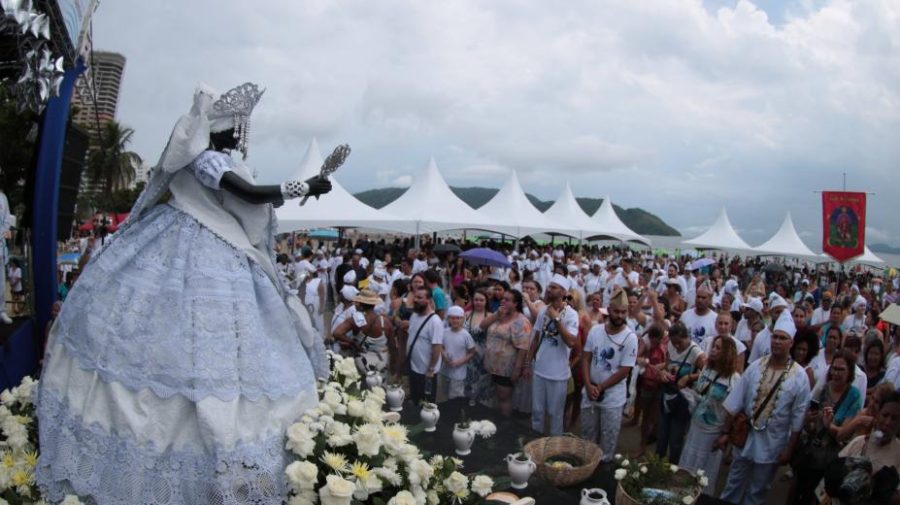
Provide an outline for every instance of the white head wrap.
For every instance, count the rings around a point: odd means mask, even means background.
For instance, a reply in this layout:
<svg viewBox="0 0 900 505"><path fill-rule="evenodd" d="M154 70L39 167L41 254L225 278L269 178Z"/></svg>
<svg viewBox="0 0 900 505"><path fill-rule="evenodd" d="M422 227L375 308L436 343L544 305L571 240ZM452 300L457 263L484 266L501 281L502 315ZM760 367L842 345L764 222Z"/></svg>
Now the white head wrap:
<svg viewBox="0 0 900 505"><path fill-rule="evenodd" d="M865 308L868 304L867 300L862 296L860 294L854 301L852 307L854 310L861 306Z"/></svg>
<svg viewBox="0 0 900 505"><path fill-rule="evenodd" d="M787 311L783 311L775 323L773 330L773 332L780 332L788 336L793 339L797 331L791 314Z"/></svg>
<svg viewBox="0 0 900 505"><path fill-rule="evenodd" d="M785 307L785 308L789 306L785 299L776 293L773 293L769 299L769 310L780 307Z"/></svg>
<svg viewBox="0 0 900 505"><path fill-rule="evenodd" d="M346 285L341 288L341 294L347 301L358 295L359 293L358 289L350 285Z"/></svg>
<svg viewBox="0 0 900 505"><path fill-rule="evenodd" d="M459 305L454 305L447 310L447 316L464 317L465 313L462 307L458 306Z"/></svg>
<svg viewBox="0 0 900 505"><path fill-rule="evenodd" d="M355 283L357 279L356 274L354 270L349 270L348 272L344 274L343 278L343 282L347 284L351 284Z"/></svg>
<svg viewBox="0 0 900 505"><path fill-rule="evenodd" d="M567 292L571 286L569 279L559 274L554 274L550 281L551 284L555 284Z"/></svg>

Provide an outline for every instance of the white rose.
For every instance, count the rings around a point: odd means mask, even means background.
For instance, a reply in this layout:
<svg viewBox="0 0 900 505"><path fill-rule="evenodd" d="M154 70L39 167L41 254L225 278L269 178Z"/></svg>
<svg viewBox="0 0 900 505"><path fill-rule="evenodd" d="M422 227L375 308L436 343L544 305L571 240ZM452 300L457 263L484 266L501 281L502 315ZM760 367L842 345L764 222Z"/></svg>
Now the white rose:
<svg viewBox="0 0 900 505"><path fill-rule="evenodd" d="M646 474L648 471L647 467L642 465L640 468L640 472L643 474Z"/></svg>
<svg viewBox="0 0 900 505"><path fill-rule="evenodd" d="M444 484L449 491L454 494L460 493L468 488L468 478L460 473L455 471L450 474L450 476L444 480Z"/></svg>
<svg viewBox="0 0 900 505"><path fill-rule="evenodd" d="M629 466L629 460L626 459L622 461L621 464L622 467L626 467Z"/></svg>
<svg viewBox="0 0 900 505"><path fill-rule="evenodd" d="M366 456L377 456L380 450L382 442L379 428L372 424L365 424L358 427L353 437L355 443L360 454Z"/></svg>
<svg viewBox="0 0 900 505"><path fill-rule="evenodd" d="M620 461L622 459L622 455L620 453L616 453L614 456L614 458L616 461Z"/></svg>
<svg viewBox="0 0 900 505"><path fill-rule="evenodd" d="M440 498L436 490L431 490L427 492L427 504L430 505L440 505Z"/></svg>
<svg viewBox="0 0 900 505"><path fill-rule="evenodd" d="M685 496L684 498L683 496L682 503L684 503L686 505L690 505L695 501L693 497L689 496Z"/></svg>
<svg viewBox="0 0 900 505"><path fill-rule="evenodd" d="M326 439L327 444L333 447L342 447L348 445L353 442L350 426L342 422L334 422L329 428L329 434L327 440Z"/></svg>
<svg viewBox="0 0 900 505"><path fill-rule="evenodd" d="M70 494L65 496L64 500L59 504L61 505L82 505L82 503L78 497Z"/></svg>
<svg viewBox="0 0 900 505"><path fill-rule="evenodd" d="M389 500L387 505L416 505L416 500L412 493L404 490L397 493L394 497Z"/></svg>
<svg viewBox="0 0 900 505"><path fill-rule="evenodd" d="M705 471L703 469L699 469L696 471L696 475L699 477L701 477L705 475Z"/></svg>
<svg viewBox="0 0 900 505"><path fill-rule="evenodd" d="M413 459L408 465L408 479L412 485L424 485L434 474L434 469L425 460L419 459Z"/></svg>
<svg viewBox="0 0 900 505"><path fill-rule="evenodd" d="M614 475L615 480L620 481L624 479L627 475L627 470L626 470L622 468L615 470Z"/></svg>
<svg viewBox="0 0 900 505"><path fill-rule="evenodd" d="M383 427L382 430L383 443L386 449L391 453L396 453L401 449L402 445L406 443L408 439L408 433L405 426L398 424L391 424Z"/></svg>
<svg viewBox="0 0 900 505"><path fill-rule="evenodd" d="M707 486L709 482L707 477L705 476L700 476L699 481L700 486L705 487Z"/></svg>
<svg viewBox="0 0 900 505"><path fill-rule="evenodd" d="M322 401L334 410L335 410L337 406L342 404L343 399L340 393L332 390L327 390L323 396Z"/></svg>
<svg viewBox="0 0 900 505"><path fill-rule="evenodd" d="M352 417L363 417L365 413L365 407L363 402L359 400L351 400L347 405L347 413Z"/></svg>
<svg viewBox="0 0 900 505"><path fill-rule="evenodd" d="M287 437L288 439L284 447L293 452L299 456L305 458L312 454L315 447L315 440L305 425L299 423L295 423L288 428Z"/></svg>
<svg viewBox="0 0 900 505"><path fill-rule="evenodd" d="M4 404L11 404L15 402L15 396L8 390L4 390L0 395L0 401Z"/></svg>
<svg viewBox="0 0 900 505"><path fill-rule="evenodd" d="M375 474L394 486L398 486L402 484L402 477L394 469L383 467L379 467L374 470Z"/></svg>
<svg viewBox="0 0 900 505"><path fill-rule="evenodd" d="M366 399L370 399L379 403L383 405L385 401L386 397L386 393L385 389L380 386L374 386L369 392Z"/></svg>
<svg viewBox="0 0 900 505"><path fill-rule="evenodd" d="M326 478L326 485L319 489L319 495L322 505L350 505L355 489L355 484L336 475L328 475Z"/></svg>
<svg viewBox="0 0 900 505"><path fill-rule="evenodd" d="M636 471L634 472L633 472L632 476L636 479L640 477L640 473Z"/></svg>
<svg viewBox="0 0 900 505"><path fill-rule="evenodd" d="M286 467L285 472L289 482L294 490L309 489L314 489L317 479L318 470L315 464L305 461L294 461Z"/></svg>
<svg viewBox="0 0 900 505"><path fill-rule="evenodd" d="M420 454L418 448L414 445L408 443L404 443L397 452L397 456L401 458L404 462L408 462L413 460L419 458Z"/></svg>
<svg viewBox="0 0 900 505"><path fill-rule="evenodd" d="M673 464L674 465L670 465L670 470L674 473L678 471L679 469L679 467L678 466Z"/></svg>
<svg viewBox="0 0 900 505"><path fill-rule="evenodd" d="M485 475L478 475L473 479L471 488L473 492L477 494L482 497L484 497L491 493L494 483L491 478Z"/></svg>

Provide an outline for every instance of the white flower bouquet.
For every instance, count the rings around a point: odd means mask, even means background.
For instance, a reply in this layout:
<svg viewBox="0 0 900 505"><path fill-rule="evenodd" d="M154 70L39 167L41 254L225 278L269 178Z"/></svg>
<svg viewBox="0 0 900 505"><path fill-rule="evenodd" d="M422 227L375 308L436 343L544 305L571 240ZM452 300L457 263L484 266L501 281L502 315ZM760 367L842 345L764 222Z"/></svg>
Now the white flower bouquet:
<svg viewBox="0 0 900 505"><path fill-rule="evenodd" d="M701 470L695 474L670 463L664 458L660 458L655 453L650 453L639 461L630 461L617 453L614 458L620 467L614 471L614 477L618 482L616 503L651 505L690 505L694 503L707 482L707 478Z"/></svg>
<svg viewBox="0 0 900 505"><path fill-rule="evenodd" d="M471 477L460 472L463 463L458 459L436 455L426 459L415 445L410 443L406 426L385 420L385 391L379 385L363 391L353 360L330 353L331 371L330 381L321 383L319 388L320 406L305 413L300 420L288 428L286 447L297 458L284 469L291 489L290 505L344 505L367 503L374 505L428 505L474 503L492 492L493 480L483 475ZM494 434L496 427L482 421L477 425L478 432Z"/></svg>
<svg viewBox="0 0 900 505"><path fill-rule="evenodd" d="M37 421L32 396L38 384L30 377L26 376L19 385L10 390L4 390L0 395L0 505L37 504L45 504L35 483L34 472L38 459L38 439ZM76 505L81 503L77 497L67 495L63 503L67 505Z"/></svg>

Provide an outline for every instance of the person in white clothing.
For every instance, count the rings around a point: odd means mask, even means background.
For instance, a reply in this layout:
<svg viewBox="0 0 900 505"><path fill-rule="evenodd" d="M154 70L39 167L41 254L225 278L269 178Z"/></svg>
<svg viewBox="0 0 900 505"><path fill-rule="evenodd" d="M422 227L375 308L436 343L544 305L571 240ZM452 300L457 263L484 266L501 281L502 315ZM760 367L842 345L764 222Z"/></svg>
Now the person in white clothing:
<svg viewBox="0 0 900 505"><path fill-rule="evenodd" d="M730 392L723 405L728 413L722 434L713 447L720 450L728 441L728 433L733 429L736 422L750 423L748 436L743 448L735 447L733 461L720 500L736 504L761 505L766 503L766 497L778 466L790 462L802 429L810 398L810 384L803 367L792 360L789 353L796 330L790 314L782 311L772 333L770 354L750 365L736 387Z"/></svg>
<svg viewBox="0 0 900 505"><path fill-rule="evenodd" d="M599 443L605 462L611 461L617 444L623 411L626 401L626 387L625 380L636 363L638 340L636 335L628 327L626 323L628 301L624 290L618 289L612 296L608 311L610 315L606 324L594 326L588 335L582 356L581 369L583 382L586 386L583 394L581 415L582 437Z"/></svg>
<svg viewBox="0 0 900 505"><path fill-rule="evenodd" d="M708 337L713 337L717 334L715 329L716 313L710 308L712 295L709 289L705 287L697 288L695 306L683 312L680 319L687 329L692 340L695 344L702 345L703 341Z"/></svg>
<svg viewBox="0 0 900 505"><path fill-rule="evenodd" d="M771 338L772 330L766 328L755 336L751 350L748 363L752 363L761 357L769 355L771 347ZM780 296L773 293L769 300L769 312L773 322L778 320L782 313L786 313L790 318L790 312L786 310L788 307L786 300Z"/></svg>
<svg viewBox="0 0 900 505"><path fill-rule="evenodd" d="M547 305L539 312L534 325L534 336L525 365L532 363L532 430L545 434L545 418L549 416L550 436L562 435L567 383L571 376L569 362L570 350L578 344L579 317L577 312L566 303L565 297L570 288L569 279L559 274L555 274L547 288L545 299Z"/></svg>
<svg viewBox="0 0 900 505"><path fill-rule="evenodd" d="M732 322L732 318L731 314L727 309L723 309L717 315L715 324L716 332L715 336L705 339L701 346L705 355L710 355L712 344L718 336L722 336L734 341L736 349L736 360L733 364L735 371L740 374L744 371L745 353L748 347L730 333Z"/></svg>
<svg viewBox="0 0 900 505"><path fill-rule="evenodd" d="M753 343L752 338L752 327L754 323L762 318L764 307L762 300L758 298L751 297L747 301L741 305L742 309L742 317L736 328L734 336L746 346L751 348Z"/></svg>
<svg viewBox="0 0 900 505"><path fill-rule="evenodd" d="M436 390L433 383L435 375L441 366L441 361L444 327L443 322L432 309L431 300L431 290L424 286L415 289L413 296L413 313L410 318L407 342L407 359L409 367L410 398L415 405L423 400L434 403Z"/></svg>
<svg viewBox="0 0 900 505"><path fill-rule="evenodd" d="M448 328L444 330L442 349L442 364L439 383L439 397L449 399L465 397L465 386L467 375L467 364L477 353L476 345L471 335L463 326L465 318L465 313L461 306L455 305L447 310L447 320Z"/></svg>

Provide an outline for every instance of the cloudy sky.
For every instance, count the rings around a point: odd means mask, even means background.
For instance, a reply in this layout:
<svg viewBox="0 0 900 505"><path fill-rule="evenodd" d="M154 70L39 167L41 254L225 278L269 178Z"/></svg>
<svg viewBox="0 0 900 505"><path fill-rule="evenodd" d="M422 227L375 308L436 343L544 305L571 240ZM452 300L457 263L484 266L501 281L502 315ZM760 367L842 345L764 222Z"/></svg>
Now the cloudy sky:
<svg viewBox="0 0 900 505"><path fill-rule="evenodd" d="M128 57L117 119L136 130L132 149L155 162L177 117L189 109L195 83L204 82L222 91L249 79L268 88L254 116L249 163L270 183L294 172L311 139L316 136L325 155L337 143L349 142L354 152L336 178L352 192L378 187L408 185L432 155L450 184L499 187L511 169L517 171L527 192L553 200L569 180L577 197L610 195L616 204L653 211L688 236L701 232L725 205L736 228L753 246L769 238L789 210L803 238L814 248L821 241L820 198L814 190L839 189L845 171L849 190L870 190L868 242L900 243L900 220L892 207L900 171L900 4L895 0L757 0L602 0L504 0L476 1L350 0L149 2L140 0L109 0L100 4L93 21L94 49L118 51Z"/></svg>

